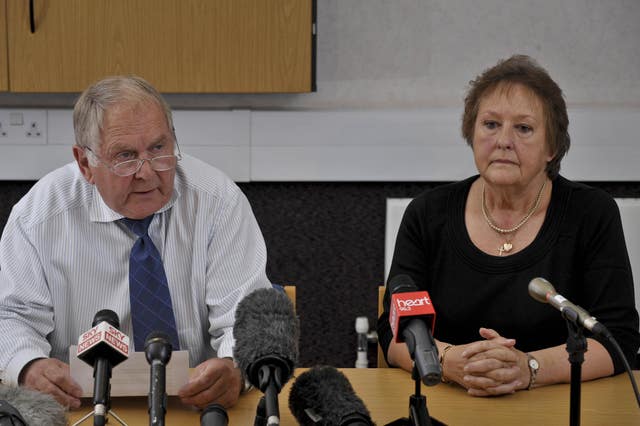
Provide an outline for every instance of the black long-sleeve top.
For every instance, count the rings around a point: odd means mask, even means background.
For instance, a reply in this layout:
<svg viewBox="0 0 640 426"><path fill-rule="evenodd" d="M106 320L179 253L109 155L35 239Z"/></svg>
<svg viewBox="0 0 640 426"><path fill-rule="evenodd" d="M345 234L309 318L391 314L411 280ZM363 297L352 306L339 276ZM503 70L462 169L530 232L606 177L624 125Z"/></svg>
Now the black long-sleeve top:
<svg viewBox="0 0 640 426"><path fill-rule="evenodd" d="M619 211L615 201L604 191L558 177L554 179L551 199L544 223L534 241L521 251L505 257L492 256L481 251L471 241L465 226L465 203L475 176L463 181L438 187L422 194L413 200L407 208L399 229L389 278L403 273L411 276L419 288L428 291L436 311L435 338L453 344L463 344L482 339L478 333L479 327L493 328L504 337L516 339L516 348L527 352L567 343L567 323L556 309L533 299L528 292L528 284L535 276L549 280L558 293L585 309L607 327L622 348L627 359L632 366L640 344L638 314L634 305L634 286ZM389 308L388 290L384 302L384 311L378 321L379 341L386 356L392 337L388 320ZM585 337L594 337L603 344L612 357L616 374L624 370L624 365L610 342L586 332Z"/></svg>

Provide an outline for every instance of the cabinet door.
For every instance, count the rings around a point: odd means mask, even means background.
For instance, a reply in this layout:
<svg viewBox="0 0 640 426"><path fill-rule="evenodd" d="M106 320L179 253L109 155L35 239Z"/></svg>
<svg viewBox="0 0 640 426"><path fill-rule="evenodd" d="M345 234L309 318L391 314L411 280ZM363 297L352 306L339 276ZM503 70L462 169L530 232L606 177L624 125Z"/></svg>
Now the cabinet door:
<svg viewBox="0 0 640 426"><path fill-rule="evenodd" d="M7 64L8 57L6 39L7 39L6 24L6 4L5 0L0 0L0 91L8 91L8 62Z"/></svg>
<svg viewBox="0 0 640 426"><path fill-rule="evenodd" d="M312 86L312 0L34 0L35 33L29 30L29 1L7 0L9 67L9 90L16 92L78 92L94 81L108 75L121 74L138 74L164 92L246 93L251 92L309 92Z"/></svg>

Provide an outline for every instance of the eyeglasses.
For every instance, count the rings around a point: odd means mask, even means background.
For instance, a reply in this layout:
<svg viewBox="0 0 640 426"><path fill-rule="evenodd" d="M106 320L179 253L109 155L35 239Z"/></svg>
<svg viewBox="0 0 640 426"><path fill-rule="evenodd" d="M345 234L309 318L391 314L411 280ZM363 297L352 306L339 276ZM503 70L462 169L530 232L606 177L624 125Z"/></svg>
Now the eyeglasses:
<svg viewBox="0 0 640 426"><path fill-rule="evenodd" d="M174 169L176 167L177 163L182 157L177 141L176 144L178 151L177 155L163 155L150 158L141 158L132 160L128 160L111 164L108 163L103 160L88 147L82 147L111 171L115 174L122 177L130 176L138 173L145 161L149 162L151 168L155 171L166 171Z"/></svg>

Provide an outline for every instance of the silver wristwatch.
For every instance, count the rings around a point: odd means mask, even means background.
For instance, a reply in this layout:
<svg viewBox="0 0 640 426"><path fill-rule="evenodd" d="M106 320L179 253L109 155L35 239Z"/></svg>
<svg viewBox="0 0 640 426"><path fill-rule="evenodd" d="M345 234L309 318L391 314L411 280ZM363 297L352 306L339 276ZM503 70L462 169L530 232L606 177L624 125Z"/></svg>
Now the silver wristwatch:
<svg viewBox="0 0 640 426"><path fill-rule="evenodd" d="M538 361L531 354L527 353L527 362L530 374L530 379L529 384L527 388L527 390L529 390L534 386L539 368L540 368Z"/></svg>

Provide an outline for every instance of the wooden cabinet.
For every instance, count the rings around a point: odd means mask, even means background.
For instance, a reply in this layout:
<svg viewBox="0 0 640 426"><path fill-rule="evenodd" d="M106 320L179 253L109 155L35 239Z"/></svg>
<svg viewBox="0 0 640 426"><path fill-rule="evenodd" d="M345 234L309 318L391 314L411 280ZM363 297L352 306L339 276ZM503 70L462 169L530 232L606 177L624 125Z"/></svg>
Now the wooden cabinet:
<svg viewBox="0 0 640 426"><path fill-rule="evenodd" d="M207 93L304 92L312 91L313 0L34 0L35 33L31 33L29 26L29 0L1 0L7 2L9 77L9 90L13 92L78 92L94 81L108 75L121 74L137 74L148 80L162 92Z"/></svg>
<svg viewBox="0 0 640 426"><path fill-rule="evenodd" d="M6 29L6 0L0 0L0 91L4 91L8 90L8 65L7 61L8 57L7 52L7 45L6 40L7 36Z"/></svg>

